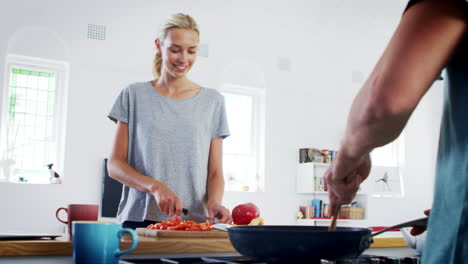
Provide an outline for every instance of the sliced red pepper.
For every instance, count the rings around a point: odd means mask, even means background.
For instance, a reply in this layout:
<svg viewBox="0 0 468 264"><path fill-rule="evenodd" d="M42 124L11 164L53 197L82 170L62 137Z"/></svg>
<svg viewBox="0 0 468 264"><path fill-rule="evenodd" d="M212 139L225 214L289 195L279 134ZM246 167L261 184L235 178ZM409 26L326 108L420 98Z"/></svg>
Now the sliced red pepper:
<svg viewBox="0 0 468 264"><path fill-rule="evenodd" d="M149 229L168 230L177 230L198 231L211 231L211 224L207 222L203 223L199 223L190 220L182 221L176 216L175 216L171 219L158 223L149 225L147 228Z"/></svg>

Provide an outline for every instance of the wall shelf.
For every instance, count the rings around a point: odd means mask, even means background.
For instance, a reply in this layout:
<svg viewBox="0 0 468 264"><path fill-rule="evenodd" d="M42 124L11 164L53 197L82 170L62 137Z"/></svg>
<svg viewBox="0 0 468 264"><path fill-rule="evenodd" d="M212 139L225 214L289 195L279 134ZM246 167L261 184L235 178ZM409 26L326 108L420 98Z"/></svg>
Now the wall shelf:
<svg viewBox="0 0 468 264"><path fill-rule="evenodd" d="M297 169L296 186L296 193L320 193L327 194L323 189L324 188L323 181L323 176L330 164L326 163L316 163L311 162L307 163L298 163Z"/></svg>
<svg viewBox="0 0 468 264"><path fill-rule="evenodd" d="M329 163L319 163L310 162L306 163L298 163L297 167L296 184L296 193L301 194L313 195L312 200L316 199L321 200L324 204L328 203L328 192L324 190L324 182L323 178L325 173L330 165ZM311 225L327 225L332 219L298 219L296 224ZM353 201L358 203L358 207L367 208L367 194L361 190L359 191ZM365 213L364 215L364 219L338 219L339 222L347 223L355 221L361 221L365 220ZM311 203L311 199L301 204L308 207L315 206ZM304 215L309 215L308 212L312 212L306 208ZM348 215L346 216L359 217L355 215L356 211L353 211L353 215ZM322 206L322 210L324 210Z"/></svg>
<svg viewBox="0 0 468 264"><path fill-rule="evenodd" d="M311 162L307 163L299 163L297 168L296 181L296 193L301 194L309 194L328 195L328 192L324 191L324 186L323 177L326 171L330 165L329 163L316 163ZM366 193L362 189L355 195L365 195Z"/></svg>
<svg viewBox="0 0 468 264"><path fill-rule="evenodd" d="M316 218L318 219L313 218L311 219L297 219L298 224L299 223L304 222L304 223L311 222L319 222L321 221L326 222L330 222L333 220L330 218L326 218L328 219L322 218L324 219ZM363 221L367 219L336 219L338 220L336 221L343 222L361 221Z"/></svg>

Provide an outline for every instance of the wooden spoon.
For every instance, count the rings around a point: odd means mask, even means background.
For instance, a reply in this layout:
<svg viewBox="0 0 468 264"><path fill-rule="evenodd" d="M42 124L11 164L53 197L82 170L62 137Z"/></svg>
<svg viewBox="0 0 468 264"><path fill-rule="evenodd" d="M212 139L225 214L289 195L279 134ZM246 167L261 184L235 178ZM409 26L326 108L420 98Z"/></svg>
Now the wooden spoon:
<svg viewBox="0 0 468 264"><path fill-rule="evenodd" d="M340 205L336 205L338 206L335 208L331 224L329 228L329 232L334 232L336 228L337 218L339 214L341 207Z"/></svg>
<svg viewBox="0 0 468 264"><path fill-rule="evenodd" d="M337 218L339 214L341 207L341 205L337 205L334 212L331 224L329 228L330 233L331 232L335 231L336 227L336 224ZM354 169L350 174L349 176L345 178L345 182L346 180L348 184L351 180L350 176L351 177L355 177L355 176L357 173L357 169Z"/></svg>

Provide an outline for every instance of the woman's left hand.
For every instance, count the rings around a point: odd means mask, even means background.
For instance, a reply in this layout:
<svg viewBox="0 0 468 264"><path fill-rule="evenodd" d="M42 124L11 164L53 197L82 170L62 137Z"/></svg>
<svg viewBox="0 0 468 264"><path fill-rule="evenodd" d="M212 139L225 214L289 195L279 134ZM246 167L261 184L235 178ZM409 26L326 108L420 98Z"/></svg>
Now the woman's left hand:
<svg viewBox="0 0 468 264"><path fill-rule="evenodd" d="M208 204L208 211L209 217L214 218L212 219L217 218L219 219L219 223L231 224L233 221L233 220L229 211L227 208L219 204L215 203L216 204Z"/></svg>

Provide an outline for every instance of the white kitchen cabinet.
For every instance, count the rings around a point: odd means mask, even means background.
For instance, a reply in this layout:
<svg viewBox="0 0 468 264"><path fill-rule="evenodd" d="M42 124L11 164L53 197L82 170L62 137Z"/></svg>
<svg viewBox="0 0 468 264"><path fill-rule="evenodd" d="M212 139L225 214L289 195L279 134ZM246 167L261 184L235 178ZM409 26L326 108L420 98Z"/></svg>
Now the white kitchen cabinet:
<svg viewBox="0 0 468 264"><path fill-rule="evenodd" d="M316 163L310 162L308 163L298 163L297 169L296 180L296 193L301 194L328 194L324 189L324 182L323 177L326 171L330 165L329 163ZM361 190L356 194L359 195L366 194L365 190Z"/></svg>

